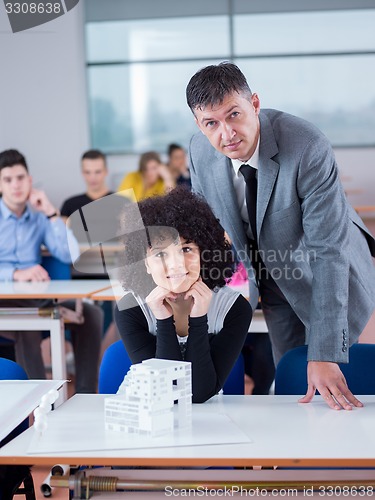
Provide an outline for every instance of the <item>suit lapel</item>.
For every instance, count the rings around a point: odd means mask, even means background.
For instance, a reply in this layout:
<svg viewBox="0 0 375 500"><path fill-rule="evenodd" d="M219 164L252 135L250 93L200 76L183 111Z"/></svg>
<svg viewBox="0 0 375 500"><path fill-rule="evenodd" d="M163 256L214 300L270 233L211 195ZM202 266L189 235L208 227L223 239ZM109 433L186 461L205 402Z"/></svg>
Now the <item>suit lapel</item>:
<svg viewBox="0 0 375 500"><path fill-rule="evenodd" d="M230 160L226 157L219 153L216 153L217 163L213 165L213 177L220 202L220 204L224 209L226 218L226 222L222 221L223 225L232 239L236 248L242 248L246 246L246 237L238 205L237 199L232 180L232 166Z"/></svg>
<svg viewBox="0 0 375 500"><path fill-rule="evenodd" d="M224 211L224 219L221 223L228 233L237 252L239 251L240 259L244 264L248 273L249 279L249 296L250 305L254 311L257 306L259 293L255 277L255 273L246 250L247 248L247 239L237 200L232 178L232 165L230 159L217 152L215 154L217 159L213 166L213 177L215 184L216 191L220 204Z"/></svg>
<svg viewBox="0 0 375 500"><path fill-rule="evenodd" d="M258 240L265 214L272 194L279 169L279 164L272 159L278 152L278 148L274 136L271 124L266 116L260 114L260 141L259 158L258 181L257 206L257 224Z"/></svg>

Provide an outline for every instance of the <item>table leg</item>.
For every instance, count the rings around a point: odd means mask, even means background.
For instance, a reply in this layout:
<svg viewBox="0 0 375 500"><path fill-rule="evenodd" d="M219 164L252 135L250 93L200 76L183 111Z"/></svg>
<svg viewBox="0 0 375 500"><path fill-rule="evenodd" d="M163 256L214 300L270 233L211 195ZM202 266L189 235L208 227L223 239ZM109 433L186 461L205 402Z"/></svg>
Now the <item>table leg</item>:
<svg viewBox="0 0 375 500"><path fill-rule="evenodd" d="M66 380L67 376L66 366L65 345L65 330L63 318L58 318L51 321L50 331L51 341L51 354L52 374L52 378L55 379ZM67 386L65 383L60 391L60 395L55 404L56 407L63 403L67 398Z"/></svg>

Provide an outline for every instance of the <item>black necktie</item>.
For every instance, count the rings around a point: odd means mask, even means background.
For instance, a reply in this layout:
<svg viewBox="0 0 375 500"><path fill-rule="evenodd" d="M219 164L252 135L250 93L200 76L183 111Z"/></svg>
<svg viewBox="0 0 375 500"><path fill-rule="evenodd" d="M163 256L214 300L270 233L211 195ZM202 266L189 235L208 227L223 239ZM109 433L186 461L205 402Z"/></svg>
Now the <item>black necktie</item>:
<svg viewBox="0 0 375 500"><path fill-rule="evenodd" d="M243 164L239 170L245 179L246 185L246 200L247 208L249 219L250 226L252 231L255 243L257 241L256 222L256 210L257 190L257 186L256 169L249 165Z"/></svg>

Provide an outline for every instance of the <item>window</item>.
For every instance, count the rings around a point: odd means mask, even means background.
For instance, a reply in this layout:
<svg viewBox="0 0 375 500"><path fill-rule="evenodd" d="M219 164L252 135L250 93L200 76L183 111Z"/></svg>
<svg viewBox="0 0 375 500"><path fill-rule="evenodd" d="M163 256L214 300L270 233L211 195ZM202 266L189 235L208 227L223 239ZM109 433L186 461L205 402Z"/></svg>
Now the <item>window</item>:
<svg viewBox="0 0 375 500"><path fill-rule="evenodd" d="M252 91L258 93L262 108L276 108L306 119L320 128L335 146L354 146L374 145L375 138L375 52L373 55L335 56L319 56L234 60L245 74Z"/></svg>
<svg viewBox="0 0 375 500"><path fill-rule="evenodd" d="M213 17L202 17L162 19L148 19L142 20L89 23L86 30L87 44L87 62L112 62L120 61L124 63L138 61L176 60L196 58L230 57L229 33L228 20L226 16L217 16Z"/></svg>
<svg viewBox="0 0 375 500"><path fill-rule="evenodd" d="M185 94L186 84L191 76L201 67L221 61L219 60L206 60L199 63L192 62L138 63L127 65L89 66L89 93L91 116L91 134L93 146L109 153L130 152L141 153L150 150L165 151L169 143L176 142L187 146L190 137L197 131L192 114L186 103Z"/></svg>
<svg viewBox="0 0 375 500"><path fill-rule="evenodd" d="M358 146L375 145L375 38L372 33L375 22L375 9L330 10L297 12L239 13L229 14L229 0L221 0L219 13L212 15L194 15L148 19L88 21L86 27L87 64L91 135L92 145L109 153L139 153L149 150L164 152L171 141L187 146L191 136L197 130L191 113L186 104L185 90L190 77L201 67L229 59L238 64L248 79L251 89L259 95L262 107L272 107L295 114L315 123L328 137L335 146Z"/></svg>

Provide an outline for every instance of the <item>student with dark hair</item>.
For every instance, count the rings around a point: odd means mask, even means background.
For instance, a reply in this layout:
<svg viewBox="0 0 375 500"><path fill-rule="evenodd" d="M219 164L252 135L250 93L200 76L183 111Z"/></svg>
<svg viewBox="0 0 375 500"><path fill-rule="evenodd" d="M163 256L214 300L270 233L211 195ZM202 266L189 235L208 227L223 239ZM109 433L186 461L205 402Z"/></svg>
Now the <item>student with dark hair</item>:
<svg viewBox="0 0 375 500"><path fill-rule="evenodd" d="M27 172L28 172L28 168L25 157L18 151L14 149L4 150L0 155L0 170L9 166L18 165L19 165L23 166L26 171Z"/></svg>
<svg viewBox="0 0 375 500"><path fill-rule="evenodd" d="M171 174L166 165L163 164L159 154L153 151L149 151L141 155L139 161L139 166L138 171L130 173L124 176L119 186L118 191L132 190L132 195L128 197L134 201L140 201L149 197L157 195L162 195L169 190L173 188L175 184Z"/></svg>
<svg viewBox="0 0 375 500"><path fill-rule="evenodd" d="M66 263L70 263L72 259L78 256L78 245L71 231L67 229L56 208L43 191L34 189L24 156L14 149L0 152L0 188L2 195L0 202L0 232L2 236L0 242L0 281L26 281L33 282L50 280L48 273L41 265L41 244L45 245L53 256ZM98 364L103 317L100 308L91 304L83 303L84 324L70 324L75 359L76 377L76 392L95 393L97 386ZM16 361L24 368L30 378L45 378L45 371L40 346L42 335L40 331L29 331L25 332L1 332L1 335L15 340ZM0 307L52 307L52 301L25 299L2 300L0 302ZM63 304L66 308L75 309L75 301L68 301Z"/></svg>
<svg viewBox="0 0 375 500"><path fill-rule="evenodd" d="M64 201L61 210L61 215L66 218L70 217L73 213L85 206L106 196L114 194L109 188L106 183L108 174L107 162L105 154L96 149L91 149L82 154L81 161L81 170L87 189L85 193L74 196ZM102 353L108 345L119 338L117 330L113 321L113 316L111 304L105 301L102 305L104 316L105 331L103 336L102 347ZM102 273L92 274L82 273L81 279L85 279L95 277L102 277ZM85 261L85 254L79 259L82 265ZM76 228L72 225L73 232ZM78 230L77 235L81 235Z"/></svg>
<svg viewBox="0 0 375 500"><path fill-rule="evenodd" d="M86 193L76 195L64 201L61 210L61 216L68 218L72 213L95 200L114 193L108 188L106 182L108 171L106 157L101 151L93 149L86 152L82 155L81 162L81 172L87 187Z"/></svg>
<svg viewBox="0 0 375 500"><path fill-rule="evenodd" d="M187 103L193 113L199 132L190 141L190 167L193 189L204 196L232 240L238 257L247 269L250 282L250 302L255 305L260 297L272 344L275 363L291 348L308 343L308 390L301 402L310 402L317 389L331 408L348 410L361 404L348 388L338 363L348 363L349 346L356 342L374 310L375 300L375 271L371 256L375 254L375 240L347 200L339 179L338 168L330 142L315 126L304 120L273 108L261 110L259 96L251 91L244 75L235 64L225 62L201 68L190 80L186 88Z"/></svg>
<svg viewBox="0 0 375 500"><path fill-rule="evenodd" d="M179 144L171 143L168 147L168 161L167 165L171 173L176 185L183 185L191 190L191 184L190 175L187 163L187 158L186 153L183 147Z"/></svg>
<svg viewBox="0 0 375 500"><path fill-rule="evenodd" d="M127 351L133 363L138 363L151 357L192 362L193 402L204 402L221 389L240 353L247 334L252 315L251 307L242 295L225 286L233 273L234 263L231 248L225 237L224 231L205 201L185 188L179 187L164 196L150 198L138 204L139 210L127 211L124 217L125 226L144 229L127 232L124 237L124 267L122 279L123 288L130 291L119 303L115 313L116 322Z"/></svg>

